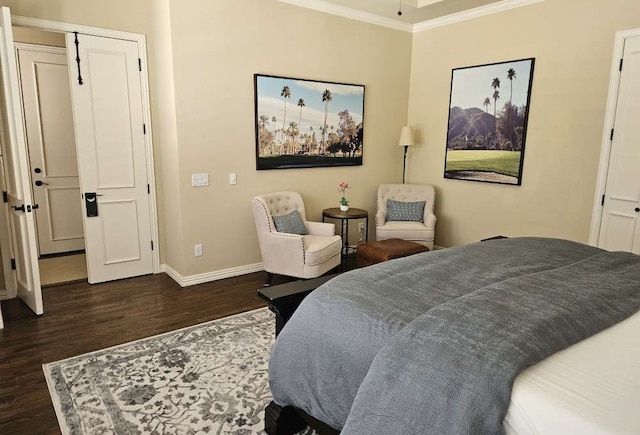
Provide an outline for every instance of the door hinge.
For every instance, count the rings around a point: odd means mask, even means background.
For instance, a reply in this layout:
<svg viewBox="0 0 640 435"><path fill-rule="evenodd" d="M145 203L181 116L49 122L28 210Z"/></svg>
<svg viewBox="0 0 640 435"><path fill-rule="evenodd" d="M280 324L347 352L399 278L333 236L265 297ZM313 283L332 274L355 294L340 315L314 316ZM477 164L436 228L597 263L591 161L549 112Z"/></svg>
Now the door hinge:
<svg viewBox="0 0 640 435"><path fill-rule="evenodd" d="M151 241L151 249L153 252L154 248L154 243L155 242Z"/></svg>
<svg viewBox="0 0 640 435"><path fill-rule="evenodd" d="M150 184L147 184L147 189L149 195L150 193Z"/></svg>
<svg viewBox="0 0 640 435"><path fill-rule="evenodd" d="M623 65L623 58L620 59L619 67L619 71L622 71Z"/></svg>
<svg viewBox="0 0 640 435"><path fill-rule="evenodd" d="M2 194L3 202L6 203L8 202L8 195L7 191L3 191Z"/></svg>
<svg viewBox="0 0 640 435"><path fill-rule="evenodd" d="M75 42L74 40L76 51L76 58L78 73L78 83L79 85L83 85L83 81L81 73L81 67L80 62L81 60L79 54L79 47L78 32L73 32L75 36Z"/></svg>
<svg viewBox="0 0 640 435"><path fill-rule="evenodd" d="M146 125L147 124L143 123L143 134L147 135L146 134Z"/></svg>
<svg viewBox="0 0 640 435"><path fill-rule="evenodd" d="M11 270L16 270L16 262L14 258L13 258L10 260Z"/></svg>
<svg viewBox="0 0 640 435"><path fill-rule="evenodd" d="M601 204L603 207L605 200L605 195L602 195Z"/></svg>
<svg viewBox="0 0 640 435"><path fill-rule="evenodd" d="M138 58L139 70L141 73L142 69L141 58Z"/></svg>
<svg viewBox="0 0 640 435"><path fill-rule="evenodd" d="M611 129L610 137L610 141L612 141L614 136L614 129Z"/></svg>

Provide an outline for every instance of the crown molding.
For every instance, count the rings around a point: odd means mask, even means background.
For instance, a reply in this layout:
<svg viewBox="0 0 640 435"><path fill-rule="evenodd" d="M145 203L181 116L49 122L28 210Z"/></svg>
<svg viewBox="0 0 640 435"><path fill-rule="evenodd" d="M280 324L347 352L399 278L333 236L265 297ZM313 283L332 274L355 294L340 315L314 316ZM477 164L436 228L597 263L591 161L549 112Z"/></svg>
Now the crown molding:
<svg viewBox="0 0 640 435"><path fill-rule="evenodd" d="M546 0L504 0L497 2L460 12L433 19L418 23L413 26L413 33L444 26L484 16L493 14L524 6L526 6L541 2Z"/></svg>
<svg viewBox="0 0 640 435"><path fill-rule="evenodd" d="M413 33L444 26L504 11L541 2L546 0L504 0L464 11L429 20L412 25L398 20L383 17L351 8L334 4L323 0L275 0L282 2L305 8L385 27L408 32Z"/></svg>
<svg viewBox="0 0 640 435"><path fill-rule="evenodd" d="M413 32L414 26L411 24L358 10L338 5L321 0L276 0L278 1L318 11L351 19L407 32Z"/></svg>

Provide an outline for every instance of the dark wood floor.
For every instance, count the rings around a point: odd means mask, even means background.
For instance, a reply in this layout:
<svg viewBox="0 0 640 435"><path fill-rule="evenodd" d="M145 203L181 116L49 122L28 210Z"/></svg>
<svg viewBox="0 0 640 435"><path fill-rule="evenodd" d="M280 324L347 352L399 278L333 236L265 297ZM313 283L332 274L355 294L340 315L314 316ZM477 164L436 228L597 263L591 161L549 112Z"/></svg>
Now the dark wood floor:
<svg viewBox="0 0 640 435"><path fill-rule="evenodd" d="M246 275L194 286L182 288L165 274L154 275L95 285L77 283L43 289L45 315L37 317L17 299L1 302L5 329L0 331L0 434L59 434L60 432L41 366L46 363L188 326L265 306L256 293L266 279L264 272ZM285 277L275 277L274 284L286 281Z"/></svg>

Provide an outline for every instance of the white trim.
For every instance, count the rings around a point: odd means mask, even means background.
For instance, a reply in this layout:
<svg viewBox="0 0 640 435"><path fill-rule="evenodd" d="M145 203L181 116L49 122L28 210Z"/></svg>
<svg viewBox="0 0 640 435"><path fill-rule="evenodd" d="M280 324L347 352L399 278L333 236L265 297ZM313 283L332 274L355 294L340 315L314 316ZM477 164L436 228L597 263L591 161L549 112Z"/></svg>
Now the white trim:
<svg viewBox="0 0 640 435"><path fill-rule="evenodd" d="M158 214L153 149L151 116L149 90L149 80L148 73L146 39L145 35L108 29L73 24L20 16L12 16L12 25L34 28L41 30L62 33L70 33L75 32L95 36L133 41L137 43L138 49L138 55L141 60L142 69L141 73L143 116L147 128L145 137L146 163L150 190L149 201L151 221L151 235L154 245L154 249L152 253L153 273L160 273L161 269L159 251Z"/></svg>
<svg viewBox="0 0 640 435"><path fill-rule="evenodd" d="M12 15L12 24L16 26L27 27L47 31L62 33L70 33L77 32L82 34L134 41L139 42L144 39L145 35L121 31L61 22L40 19L15 15Z"/></svg>
<svg viewBox="0 0 640 435"><path fill-rule="evenodd" d="M412 32L414 27L412 24L370 13L347 7L321 0L276 0L281 2L338 16L390 28L407 32Z"/></svg>
<svg viewBox="0 0 640 435"><path fill-rule="evenodd" d="M256 263L247 265L199 274L187 276L183 276L165 263L160 266L160 271L165 273L178 283L181 287L185 287L189 286L218 280L237 276L256 272L263 271L264 267L262 263Z"/></svg>
<svg viewBox="0 0 640 435"><path fill-rule="evenodd" d="M14 46L16 51L21 50L21 51L50 53L55 54L66 55L67 52L65 47L50 46L46 45L28 43L18 42L14 42Z"/></svg>
<svg viewBox="0 0 640 435"><path fill-rule="evenodd" d="M504 0L456 13L418 23L413 26L413 33L444 26L497 13L524 6L535 4L546 0Z"/></svg>
<svg viewBox="0 0 640 435"><path fill-rule="evenodd" d="M504 0L456 13L455 13L413 24L390 18L339 5L322 0L276 0L281 2L322 12L389 28L414 33L429 29L440 27L508 10L541 2L546 0Z"/></svg>
<svg viewBox="0 0 640 435"><path fill-rule="evenodd" d="M603 209L602 202L602 197L605 193L611 147L610 133L615 121L615 116L620 78L620 69L619 71L620 59L623 57L625 40L632 37L640 36L640 28L616 32L615 36L608 94L604 125L602 138L602 142L593 207L591 225L589 239L589 244L593 246L598 246L598 241Z"/></svg>

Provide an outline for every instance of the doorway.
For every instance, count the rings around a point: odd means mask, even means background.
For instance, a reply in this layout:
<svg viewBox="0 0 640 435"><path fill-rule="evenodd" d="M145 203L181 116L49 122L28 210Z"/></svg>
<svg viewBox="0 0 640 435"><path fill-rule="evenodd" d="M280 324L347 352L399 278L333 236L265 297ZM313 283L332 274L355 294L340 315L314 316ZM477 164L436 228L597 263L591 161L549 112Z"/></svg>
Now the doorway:
<svg viewBox="0 0 640 435"><path fill-rule="evenodd" d="M145 36L138 34L22 17L11 17L8 8L2 7L3 47L13 45L12 28L25 27L62 36L65 41L72 104L78 166L80 202L89 283L93 283L150 273L160 273L159 256L157 249L157 213L150 118ZM37 181L50 184L47 179L33 177L41 167L32 163L29 169L27 148L23 140L21 107L15 101L20 92L17 82L17 66L3 48L3 78L7 119L3 119L3 124L8 127L5 132L5 169L8 173L8 203L4 207L12 220L9 238L1 234L3 270L10 270L5 263L15 263L17 267L5 281L13 281L13 297L16 293L37 314L42 314L35 231L35 212L40 208L31 191ZM68 246L54 255L65 257L76 248ZM118 158L127 155L128 148L135 157L118 165ZM144 267L134 269L133 263L144 263ZM83 77L80 77L80 57L83 64ZM102 94L96 100L86 97L98 94ZM93 162L97 167L88 167L87 162ZM131 130L123 133L124 125ZM11 297L10 282L7 293ZM11 250L11 256L4 255Z"/></svg>
<svg viewBox="0 0 640 435"><path fill-rule="evenodd" d="M638 141L640 137L640 127L637 121L640 116L640 42L640 29L619 32L616 34L602 148L589 243L610 251L624 251L640 254L640 174L637 169L640 164L640 154L638 150Z"/></svg>
<svg viewBox="0 0 640 435"><path fill-rule="evenodd" d="M39 268L42 287L87 280L87 273L77 160L65 39L63 34L15 26L13 30L19 73L21 95L29 160L30 179L33 199L39 205L35 212Z"/></svg>

